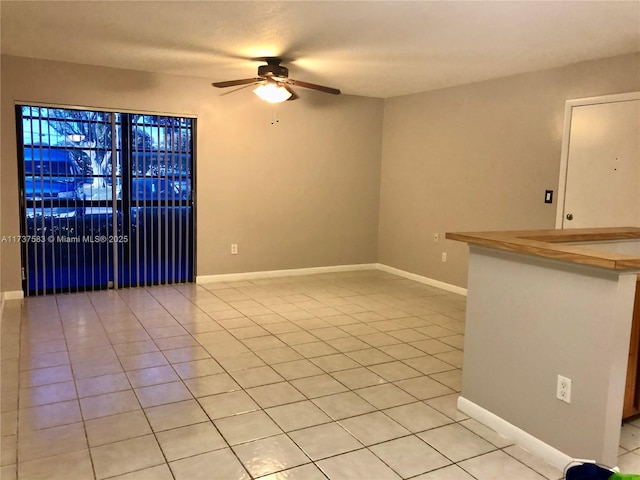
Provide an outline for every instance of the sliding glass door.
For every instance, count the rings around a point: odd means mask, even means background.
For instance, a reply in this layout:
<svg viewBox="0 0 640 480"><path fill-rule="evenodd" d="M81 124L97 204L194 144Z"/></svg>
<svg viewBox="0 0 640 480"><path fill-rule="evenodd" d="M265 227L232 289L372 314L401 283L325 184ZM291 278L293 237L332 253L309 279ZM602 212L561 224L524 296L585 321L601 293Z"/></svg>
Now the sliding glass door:
<svg viewBox="0 0 640 480"><path fill-rule="evenodd" d="M21 231L24 291L28 295L104 289L112 287L150 285L193 281L195 257L193 201L193 150L195 119L187 118L21 105L16 108L17 117L22 226Z"/></svg>

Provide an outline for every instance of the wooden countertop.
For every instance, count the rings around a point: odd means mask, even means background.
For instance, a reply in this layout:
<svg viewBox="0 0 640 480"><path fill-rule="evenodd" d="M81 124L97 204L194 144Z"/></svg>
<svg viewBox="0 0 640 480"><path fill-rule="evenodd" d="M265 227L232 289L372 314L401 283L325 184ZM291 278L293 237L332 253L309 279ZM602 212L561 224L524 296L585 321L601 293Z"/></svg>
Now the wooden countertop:
<svg viewBox="0 0 640 480"><path fill-rule="evenodd" d="M630 227L619 227L615 228L603 228L550 230L504 231L446 233L447 239L465 242L472 245L476 245L549 258L575 263L600 267L615 270L635 270L640 269L640 257L611 252L601 251L578 245L566 245L572 242L589 242L640 239L640 228Z"/></svg>

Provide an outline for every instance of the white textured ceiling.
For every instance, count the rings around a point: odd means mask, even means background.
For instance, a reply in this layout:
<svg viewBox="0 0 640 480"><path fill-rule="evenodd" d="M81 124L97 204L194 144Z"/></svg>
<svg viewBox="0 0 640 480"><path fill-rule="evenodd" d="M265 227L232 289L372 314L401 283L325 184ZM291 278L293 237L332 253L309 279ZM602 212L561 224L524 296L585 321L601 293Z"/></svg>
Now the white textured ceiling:
<svg viewBox="0 0 640 480"><path fill-rule="evenodd" d="M640 51L640 1L369 1L303 1L299 2L245 1L11 1L1 0L1 50L4 54L200 77L215 81L254 77L259 63L250 59L266 56L284 56L287 60L291 78L342 88L343 93L384 98L565 65L581 61Z"/></svg>

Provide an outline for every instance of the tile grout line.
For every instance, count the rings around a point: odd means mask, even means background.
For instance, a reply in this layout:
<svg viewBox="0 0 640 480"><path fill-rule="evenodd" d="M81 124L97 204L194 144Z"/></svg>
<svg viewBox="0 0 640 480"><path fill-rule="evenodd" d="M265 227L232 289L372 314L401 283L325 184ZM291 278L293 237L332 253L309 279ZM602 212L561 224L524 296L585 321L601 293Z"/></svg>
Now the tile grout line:
<svg viewBox="0 0 640 480"><path fill-rule="evenodd" d="M461 368L452 365L450 370L446 370L442 372L435 372L431 374L426 374L422 372L418 375L414 377L402 378L395 380L386 380L383 385L393 386L404 392L414 399L405 403L391 405L388 407L381 406L381 407L372 406L374 409L372 413L380 412L388 418L385 410L414 403L426 404L432 408L429 404L425 403L429 400L442 397L446 397L450 394L444 394L433 397L425 398L427 399L414 398L412 394L396 384L396 382L404 380L409 380L412 378L427 378L435 382L448 388L452 388L441 382L436 378L434 378L430 375L435 375L439 373L450 372L455 372ZM225 393L223 392L212 395L208 395L201 397L196 397L186 384L186 378L184 378L179 374L175 368L175 365L182 363L189 363L187 362L173 362L168 359L166 355L166 351L174 349L167 346L161 349L157 342L158 338L150 335L148 330L149 326L142 325L143 329L159 353L162 353L162 356L167 363L180 380L180 384L191 394L191 398L195 400L199 407L205 414L209 421L214 427L225 443L235 454L235 451L220 432L212 419L206 411L201 403L200 399ZM314 362L314 358L318 358L328 356L323 354L319 356L315 355L310 357L303 355L301 359L314 365L324 372L320 375L325 375L331 378L346 388L346 393L354 393L365 402L368 401L357 392L369 388L372 386L366 386L354 388L349 387L343 383L333 375L342 371L352 370L351 368L336 370L327 368L327 366L323 367ZM215 359L204 345L199 342L191 331L187 330L181 322L176 318L176 314L169 312L171 318L185 330L185 336L186 336L195 341L198 346L208 353L208 359L212 360L218 364L224 373L237 382L237 381L233 375L234 370L230 370L221 364ZM254 349L246 344L245 341L254 338L261 338L260 336L256 337L251 337L241 338L234 335L235 339L242 344L254 355L262 361L263 365L273 371L275 371L273 367L276 365L290 363L298 360L289 360L282 362L270 362L263 360L259 354L260 351L271 350L271 349L252 350ZM413 368L412 366L407 364L403 361L408 359L403 357L402 359L392 356L389 360L381 363L363 364L356 360L355 362L361 366L357 367L353 366L353 369L361 368L377 376L379 375L370 368L379 365L383 365L389 363L394 363L398 362L399 364L407 366L409 368ZM298 391L296 387L291 382L295 380L305 378L310 378L315 375L307 376L292 378L284 378L282 382L269 383L262 385L250 386L244 387L240 384L238 390L247 393L252 398L248 391L249 389L264 386L273 385L279 383L287 384L295 390ZM149 420L146 415L146 411L140 403L140 399L136 390L131 382L122 362L122 357L126 357L128 355L120 355L116 353L120 365L137 400L139 405L143 411L148 424L149 424ZM341 325L336 325L330 324L326 327L322 327L307 329L303 327L303 331L305 331L316 337L317 341L321 344L331 346L327 342L331 338L324 339L313 334L313 330L324 328L330 328L332 327L341 330ZM317 398L321 398L333 395L334 394L328 394L317 397L309 397L305 394L301 393L303 400L296 400L291 402L287 402L283 404L279 404L276 406L284 406L303 401L310 402L315 405L316 404L312 401ZM252 318L238 309L238 313L242 316L238 318L243 318L253 323L253 325L264 329L263 324L255 322ZM304 452L301 448L289 435L290 433L312 427L301 427L303 428L291 430L287 432L283 431L277 435L284 435L288 438L299 448ZM160 449L167 465L170 463L166 461L166 456L159 443L156 432L152 428L151 430L156 440L156 443ZM193 305L199 309L199 305L190 298L185 296L179 289L174 289L179 293ZM373 351L384 353L387 353L379 348L385 345L369 345L369 348ZM270 407L258 405L259 409L258 411L262 412L274 421L267 411ZM233 335L231 331L237 328L244 328L242 327L233 327L220 325L224 331ZM347 355L347 351L337 350L337 352L329 355L342 355L348 358L352 358ZM388 320L376 320L362 321L358 320L359 324L367 324L378 321L384 322ZM417 437L418 432L411 432L398 438L412 437ZM383 330L375 329L379 332L375 334L387 334L396 330ZM393 345L407 345L412 346L410 341L400 341ZM430 357L437 358L434 353L433 355L423 351L421 357ZM510 457L525 465L532 470L536 470L530 467L523 462L505 452ZM278 338L277 334L270 332L269 333L263 337L269 337ZM336 423L340 426L339 421L333 419L325 423L327 424ZM79 403L79 395L78 395L76 379L74 374L74 384L76 388L76 393ZM358 338L351 333L344 331L350 338ZM115 345L109 337L109 344L112 349L114 349ZM304 320L297 321L285 320L297 325L296 321L304 324ZM346 418L353 418L365 415L368 413L364 413ZM324 317L314 317L315 320L324 321ZM452 424L454 423L461 424L459 423L465 420L459 420L457 421L452 419ZM296 345L285 344L286 347L295 350L292 347ZM460 425L472 433L476 434L464 425ZM376 444L372 444L371 446L383 444L388 441L380 442ZM234 300L227 300L227 301L220 299L224 303L236 301ZM207 312L203 310L203 314L210 318L211 318ZM430 337L430 339L436 340L442 337ZM454 331L453 331L451 336L460 335ZM258 301L259 299L248 297L253 301ZM403 329L411 329L415 327L407 327L403 326ZM460 350L459 348L452 346L454 351ZM170 383L173 381L167 381L165 382L161 382L160 384ZM370 447L364 447L361 449L367 449L371 452ZM129 304L123 297L122 299L128 306ZM167 337L158 337L161 338L175 338L172 336ZM244 468L244 466L237 455L236 456ZM310 460L311 463L315 464L318 462ZM264 308L269 309L267 305L263 305ZM341 315L351 316L349 313ZM102 324L102 320L98 314L99 319ZM85 436L87 435L86 430L86 424L85 427ZM496 446L497 450L504 450L499 448ZM451 465L457 465L454 461ZM278 426L281 431L283 427ZM65 345L67 340L65 335ZM136 343L134 342L124 342L127 343ZM157 302L157 296L154 297ZM410 317L401 317L405 319ZM410 357L414 359L419 357ZM131 370L131 371L140 370L140 369ZM333 456L338 456L341 454L337 454ZM174 471L170 470L172 475ZM276 348L284 348L282 347L273 347ZM215 324L217 322L212 319ZM358 325L354 323L350 325ZM148 367L152 369L156 367ZM157 385L158 384L153 384L150 386ZM252 443L248 441L244 443ZM130 305L128 310L131 310ZM362 349L367 351L367 348ZM384 460L380 459L385 464ZM370 452L374 455L376 453ZM177 402L169 402L171 403L176 403ZM328 458L334 458L333 457L326 457ZM353 295L356 297L359 295ZM356 349L351 351L357 351ZM143 386L138 388L144 388ZM84 424L84 418L83 420L83 426ZM308 465L306 463L302 465ZM164 304L162 304L164 309ZM321 423L320 425L325 424ZM456 321L458 320L452 319ZM148 368L146 367L142 369ZM458 390L454 388L454 390Z"/></svg>

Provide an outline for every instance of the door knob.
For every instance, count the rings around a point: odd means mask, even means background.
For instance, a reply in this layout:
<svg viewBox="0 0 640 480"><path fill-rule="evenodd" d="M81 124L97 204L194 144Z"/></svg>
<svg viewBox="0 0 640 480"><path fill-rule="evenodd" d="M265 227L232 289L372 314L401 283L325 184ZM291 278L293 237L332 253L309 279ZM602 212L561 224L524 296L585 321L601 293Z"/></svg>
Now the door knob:
<svg viewBox="0 0 640 480"><path fill-rule="evenodd" d="M570 221L573 220L573 215L572 213L568 213L566 216L566 219Z"/></svg>

